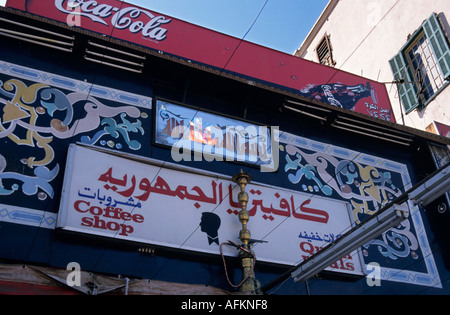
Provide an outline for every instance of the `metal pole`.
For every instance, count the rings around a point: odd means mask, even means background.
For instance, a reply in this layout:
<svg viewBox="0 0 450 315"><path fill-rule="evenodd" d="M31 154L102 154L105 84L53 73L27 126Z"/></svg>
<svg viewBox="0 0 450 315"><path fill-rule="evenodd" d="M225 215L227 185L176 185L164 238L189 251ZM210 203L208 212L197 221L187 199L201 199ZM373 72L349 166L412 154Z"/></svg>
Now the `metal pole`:
<svg viewBox="0 0 450 315"><path fill-rule="evenodd" d="M247 224L249 220L249 212L247 211L248 195L245 191L245 187L251 180L251 176L241 170L239 174L234 175L232 179L240 187L240 191L238 195L238 200L241 206L241 209L239 213L239 220L242 225L242 229L240 230L239 237L242 243L241 249L238 256L241 260L241 263L243 275L243 283L240 287L238 291L253 294L262 294L261 286L258 280L256 280L254 272L255 258L254 252L251 250L251 246L249 243L251 238L251 234L247 227Z"/></svg>

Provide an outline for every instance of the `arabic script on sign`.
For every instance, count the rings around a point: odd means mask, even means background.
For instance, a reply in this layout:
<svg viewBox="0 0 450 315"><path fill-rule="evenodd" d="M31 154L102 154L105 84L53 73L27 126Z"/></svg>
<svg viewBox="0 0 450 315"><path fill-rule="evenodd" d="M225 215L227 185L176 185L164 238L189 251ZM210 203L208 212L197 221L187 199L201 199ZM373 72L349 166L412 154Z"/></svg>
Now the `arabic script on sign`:
<svg viewBox="0 0 450 315"><path fill-rule="evenodd" d="M99 200L114 207L120 204L135 207L142 207L141 203L147 201L152 194L164 195L172 197L176 197L182 200L192 200L197 202L213 204L221 204L228 195L229 205L234 208L240 209L241 205L233 199L233 188L232 184L228 184L228 192L224 194L222 182L218 183L214 180L211 180L211 184L207 192L197 185L190 187L186 185L179 185L171 187L163 177L157 176L153 185L148 178L143 178L138 181L135 175L130 176L126 174L120 177L114 177L112 166L107 171L99 176L98 181L104 183L103 188L121 196L120 198L102 196L99 190L91 192L86 189L82 192L79 191L79 196ZM273 195L278 200L274 206L273 202L269 205L265 205L263 197L255 198L263 194L257 189L250 189L249 193L253 196L249 205L249 216L255 216L259 210L265 220L273 221L275 216L290 217L292 216L297 219L311 221L327 224L330 216L325 210L316 209L307 206L311 203L311 198L302 202L297 206L293 194L288 198L282 198L281 194L277 192ZM125 202L121 200L121 197L125 198ZM200 208L200 203L196 208Z"/></svg>

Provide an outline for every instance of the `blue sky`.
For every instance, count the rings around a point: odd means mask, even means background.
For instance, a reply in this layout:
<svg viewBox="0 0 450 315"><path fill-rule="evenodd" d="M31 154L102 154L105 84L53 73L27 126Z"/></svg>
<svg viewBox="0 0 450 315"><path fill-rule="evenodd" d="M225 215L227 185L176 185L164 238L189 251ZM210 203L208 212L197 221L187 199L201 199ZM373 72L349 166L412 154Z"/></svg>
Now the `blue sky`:
<svg viewBox="0 0 450 315"><path fill-rule="evenodd" d="M241 38L246 34L263 6L266 0L127 0L127 2L164 14L233 36ZM326 6L329 0L268 0L267 4L251 30L246 36L245 40L291 54L299 47Z"/></svg>
<svg viewBox="0 0 450 315"><path fill-rule="evenodd" d="M127 2L198 25L233 36L241 38L247 33L264 4L266 0L125 0ZM251 30L244 39L246 40L287 53L292 54L298 49L327 4L329 0L268 0L267 4ZM4 5L5 0L0 0L0 5Z"/></svg>

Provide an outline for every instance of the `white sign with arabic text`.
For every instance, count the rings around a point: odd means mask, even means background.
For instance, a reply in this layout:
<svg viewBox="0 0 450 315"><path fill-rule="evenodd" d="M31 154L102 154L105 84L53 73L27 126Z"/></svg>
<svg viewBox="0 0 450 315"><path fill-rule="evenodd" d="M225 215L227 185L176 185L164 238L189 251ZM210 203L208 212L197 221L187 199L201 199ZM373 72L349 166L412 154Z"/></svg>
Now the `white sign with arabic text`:
<svg viewBox="0 0 450 315"><path fill-rule="evenodd" d="M162 167L116 156L82 146L70 145L63 193L57 226L62 229L112 238L156 245L178 249L219 255L219 245L229 240L239 244L238 236L241 226L238 217L240 206L237 200L239 189L231 180ZM351 221L346 203L339 201L264 185L250 183L245 187L249 197L248 209L250 216L248 226L253 239L266 241L253 246L258 261L287 265L297 264L334 240L351 228ZM333 264L328 270L363 275L360 259L355 252ZM237 249L225 246L224 255L237 256Z"/></svg>

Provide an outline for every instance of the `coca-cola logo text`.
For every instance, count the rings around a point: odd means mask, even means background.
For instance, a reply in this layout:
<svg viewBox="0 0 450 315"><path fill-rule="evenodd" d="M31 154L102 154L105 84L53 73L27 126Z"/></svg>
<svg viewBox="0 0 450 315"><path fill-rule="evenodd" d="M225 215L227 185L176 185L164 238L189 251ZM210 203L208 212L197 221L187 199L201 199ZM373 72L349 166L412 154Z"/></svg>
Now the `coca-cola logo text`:
<svg viewBox="0 0 450 315"><path fill-rule="evenodd" d="M120 8L107 4L102 4L97 1L91 0L55 0L55 5L58 10L72 16L81 16L89 18L94 22L109 26L107 19L110 19L111 25L118 29L127 29L133 34L140 33L145 37L159 41L164 40L167 36L167 29L163 28L162 25L170 23L172 19L168 19L163 16L156 16L150 12L136 7L128 7Z"/></svg>

